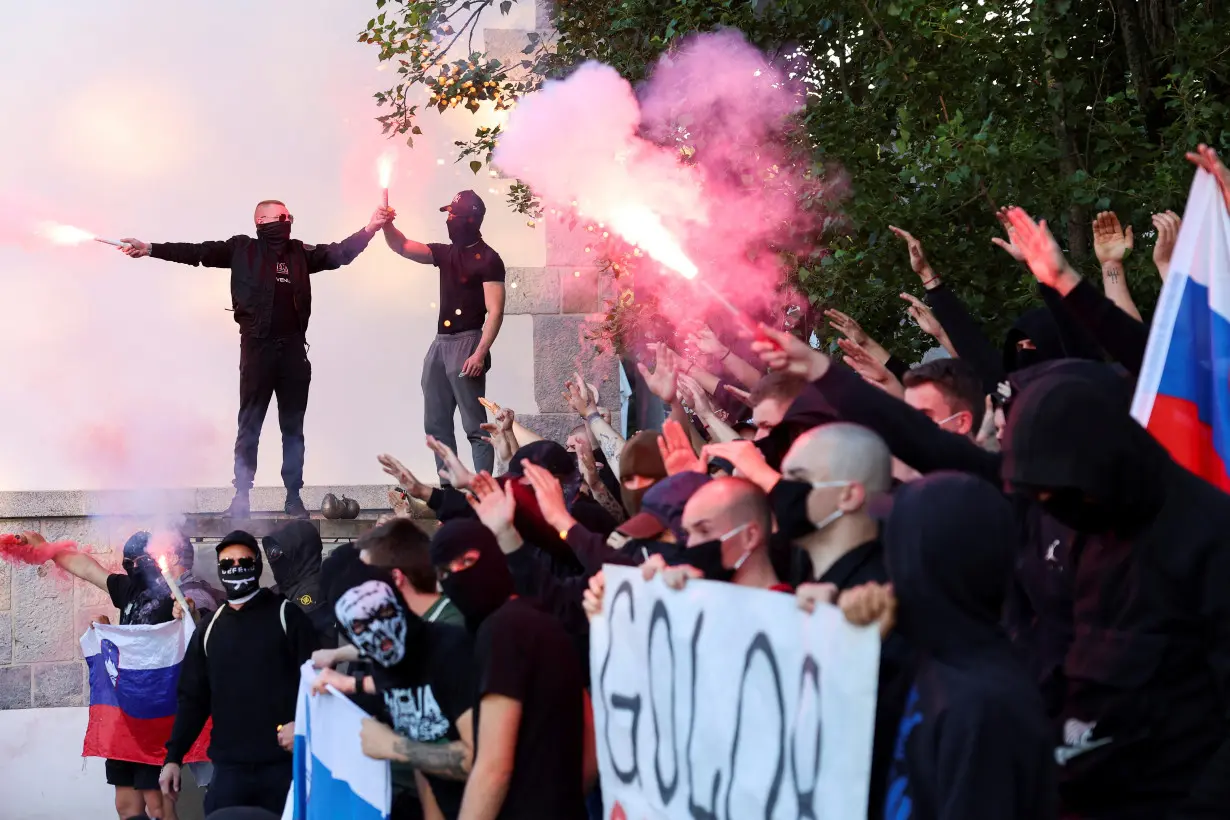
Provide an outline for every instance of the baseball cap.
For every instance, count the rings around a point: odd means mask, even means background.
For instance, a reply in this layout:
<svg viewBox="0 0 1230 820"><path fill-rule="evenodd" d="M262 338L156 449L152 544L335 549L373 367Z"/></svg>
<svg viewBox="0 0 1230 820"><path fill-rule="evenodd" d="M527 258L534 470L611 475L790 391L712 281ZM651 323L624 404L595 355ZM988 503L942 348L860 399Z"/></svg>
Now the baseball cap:
<svg viewBox="0 0 1230 820"><path fill-rule="evenodd" d="M484 217L486 211L485 204L474 190L465 190L457 194L450 204L440 208L440 212L448 212L460 216Z"/></svg>

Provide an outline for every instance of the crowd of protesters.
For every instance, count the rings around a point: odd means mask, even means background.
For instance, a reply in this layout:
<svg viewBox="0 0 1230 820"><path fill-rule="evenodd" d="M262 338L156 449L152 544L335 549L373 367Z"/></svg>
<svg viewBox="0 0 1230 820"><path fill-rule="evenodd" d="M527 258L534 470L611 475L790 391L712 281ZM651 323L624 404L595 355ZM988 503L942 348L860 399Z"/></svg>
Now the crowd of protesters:
<svg viewBox="0 0 1230 820"><path fill-rule="evenodd" d="M246 532L231 533L217 547L221 596L181 574L191 612L174 605L138 534L124 548L124 573L109 574L86 554L58 556L62 567L109 592L125 624L198 618L180 679L179 704L163 769L109 763L120 817L173 817L184 754L212 717L210 810L257 807L277 816L288 792L298 669L309 657L320 670L317 686L347 693L371 715L361 733L364 754L393 762L395 818L581 818L601 815L588 669L590 621L602 615L603 565L636 565L675 589L699 578L794 595L803 611L834 603L857 625L879 624L882 640L869 807L873 818L1197 818L1230 814L1230 497L1181 468L1128 413L1148 333L1125 282L1122 261L1133 240L1113 213L1098 214L1092 230L1104 288L1078 276L1043 223L1011 207L999 213L1007 235L994 241L1035 276L1042 306L1021 316L1000 346L987 340L945 274L930 267L920 239L899 228L925 299L904 293L909 313L945 353L913 368L894 357L841 311L826 311L845 354L840 362L809 344L809 323L766 321L754 340L730 328L694 326L683 332L695 358L684 358L663 339L648 346L637 381L666 407L663 427L622 438L581 372L563 388L577 422L565 445L539 439L510 411L487 402L495 471L470 472L447 445L428 439L444 480L428 485L387 454L378 461L396 481L393 514L360 539L325 556L312 525L296 521L261 544ZM1158 214L1154 261L1165 279L1180 217ZM1219 178L1230 210L1230 172L1204 147L1193 160ZM409 518L412 499L428 505L441 525L431 534ZM259 586L264 559L270 562L279 591ZM192 570L189 549L178 551L176 575Z"/></svg>

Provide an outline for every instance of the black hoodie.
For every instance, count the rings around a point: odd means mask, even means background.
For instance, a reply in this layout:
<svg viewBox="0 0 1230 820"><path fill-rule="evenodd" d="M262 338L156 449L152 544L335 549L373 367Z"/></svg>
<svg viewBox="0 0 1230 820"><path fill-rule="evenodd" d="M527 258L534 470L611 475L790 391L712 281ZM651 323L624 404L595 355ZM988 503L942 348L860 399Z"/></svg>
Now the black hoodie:
<svg viewBox="0 0 1230 820"><path fill-rule="evenodd" d="M1065 666L1068 683L1063 712L1067 761L1060 773L1065 809L1092 817L1120 817L1129 809L1173 817L1224 817L1230 802L1230 578L1230 498L1177 465L1105 390L1087 381L1055 374L1037 381L1015 399L1005 435L1004 481L1039 498L1053 513L1088 531L1075 560L1075 633Z"/></svg>
<svg viewBox="0 0 1230 820"><path fill-rule="evenodd" d="M897 492L883 538L897 603L897 629L917 653L915 695L904 719L886 816L898 817L899 807L908 800L916 820L1042 820L1056 816L1053 746L1040 697L998 623L1015 553L1017 531L1011 507L996 488L970 475L940 472L905 485Z"/></svg>
<svg viewBox="0 0 1230 820"><path fill-rule="evenodd" d="M294 520L263 539L263 546L279 593L299 606L312 622L318 633L331 639L329 645L336 645L336 629L321 584L323 546L319 531L310 521Z"/></svg>

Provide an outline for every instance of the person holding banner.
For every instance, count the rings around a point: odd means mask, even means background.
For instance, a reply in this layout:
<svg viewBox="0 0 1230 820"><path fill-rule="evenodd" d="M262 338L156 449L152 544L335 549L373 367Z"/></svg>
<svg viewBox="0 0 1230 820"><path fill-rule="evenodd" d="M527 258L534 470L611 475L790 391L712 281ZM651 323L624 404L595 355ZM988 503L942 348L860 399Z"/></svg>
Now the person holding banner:
<svg viewBox="0 0 1230 820"><path fill-rule="evenodd" d="M61 569L107 593L119 613L119 625L158 624L171 621L178 608L154 556L150 554L151 533L141 530L127 539L122 550L123 573L110 573L88 554L76 552L61 552L53 560ZM164 801L158 782L159 767L155 764L108 758L106 762L107 783L115 787L115 808L121 819L145 815L156 820L176 820L175 807L171 801ZM198 612L207 612L216 607L214 594L206 584L192 577L193 551L191 542L176 532L162 557L191 607ZM46 542L39 533L27 532L22 535L29 544L38 545Z"/></svg>

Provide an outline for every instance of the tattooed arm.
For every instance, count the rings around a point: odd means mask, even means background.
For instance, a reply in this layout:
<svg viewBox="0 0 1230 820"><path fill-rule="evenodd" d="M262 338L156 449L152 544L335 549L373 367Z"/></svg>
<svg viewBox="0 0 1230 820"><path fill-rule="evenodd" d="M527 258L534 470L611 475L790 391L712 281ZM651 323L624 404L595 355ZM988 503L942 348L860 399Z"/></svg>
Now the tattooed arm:
<svg viewBox="0 0 1230 820"><path fill-rule="evenodd" d="M472 709L468 710L456 719L455 724L461 739L446 743L430 743L416 742L389 729L393 735L388 746L383 748L363 749L368 756L378 759L387 759L409 764L419 771L448 780L465 781L468 777L473 761Z"/></svg>
<svg viewBox="0 0 1230 820"><path fill-rule="evenodd" d="M617 524L623 523L627 518L627 514L619 500L615 499L603 481L599 480L588 485L595 499L607 513L611 515Z"/></svg>

